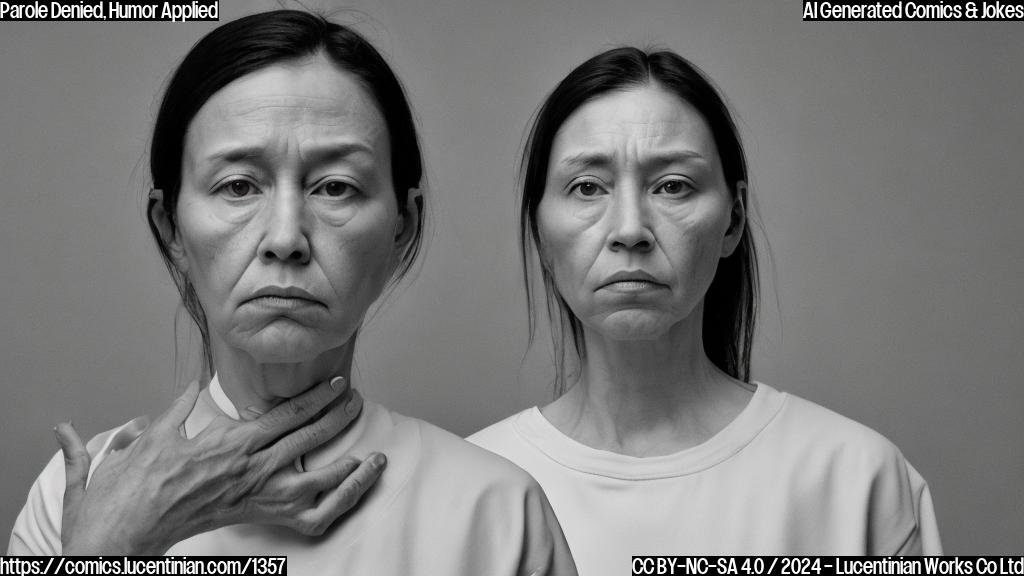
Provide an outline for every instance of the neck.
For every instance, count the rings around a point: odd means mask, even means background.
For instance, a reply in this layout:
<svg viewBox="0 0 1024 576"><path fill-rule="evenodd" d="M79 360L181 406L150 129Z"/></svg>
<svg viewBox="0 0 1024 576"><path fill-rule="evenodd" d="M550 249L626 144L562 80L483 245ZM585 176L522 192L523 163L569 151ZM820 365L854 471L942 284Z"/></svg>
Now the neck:
<svg viewBox="0 0 1024 576"><path fill-rule="evenodd" d="M270 409L289 398L296 396L322 382L337 376L343 376L349 382L355 340L354 336L342 346L328 350L311 360L293 363L259 363L245 352L216 341L212 342L215 368L218 379L225 393L237 409L242 419L250 419Z"/></svg>
<svg viewBox="0 0 1024 576"><path fill-rule="evenodd" d="M646 456L676 452L702 443L722 429L740 413L750 397L753 387L733 379L712 364L703 348L700 316L697 312L696 318L681 322L655 340L613 340L585 326L586 358L581 362L579 378L566 394L544 409L545 416L566 435L593 447L638 456Z"/></svg>

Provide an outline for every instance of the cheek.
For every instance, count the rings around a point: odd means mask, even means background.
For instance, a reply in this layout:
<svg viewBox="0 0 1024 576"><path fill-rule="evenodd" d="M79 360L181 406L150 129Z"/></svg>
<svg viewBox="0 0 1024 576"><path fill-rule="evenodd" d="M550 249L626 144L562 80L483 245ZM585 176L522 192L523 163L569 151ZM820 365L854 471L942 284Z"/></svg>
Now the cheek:
<svg viewBox="0 0 1024 576"><path fill-rule="evenodd" d="M361 297L374 300L386 283L393 269L396 256L394 233L396 216L385 211L366 218L353 217L342 227L327 226L313 248L323 256L317 259L339 298Z"/></svg>
<svg viewBox="0 0 1024 576"><path fill-rule="evenodd" d="M680 282L684 285L700 284L706 289L714 275L720 258L724 236L729 224L728 213L722 215L717 209L701 214L694 214L680 225L671 235L668 241L674 247L670 250L674 255Z"/></svg>
<svg viewBox="0 0 1024 576"><path fill-rule="evenodd" d="M245 264L255 249L251 244L253 240L245 234L243 223L224 219L218 216L215 212L195 203L184 201L179 206L179 232L189 279L197 289L213 290L237 277L244 270Z"/></svg>
<svg viewBox="0 0 1024 576"><path fill-rule="evenodd" d="M540 242L540 252L543 263L555 279L560 291L564 292L570 286L562 286L563 281L574 284L582 283L582 278L576 277L585 274L586 269L600 253L601 242L588 233L599 215L595 216L596 206L581 208L545 199L538 208L537 219Z"/></svg>

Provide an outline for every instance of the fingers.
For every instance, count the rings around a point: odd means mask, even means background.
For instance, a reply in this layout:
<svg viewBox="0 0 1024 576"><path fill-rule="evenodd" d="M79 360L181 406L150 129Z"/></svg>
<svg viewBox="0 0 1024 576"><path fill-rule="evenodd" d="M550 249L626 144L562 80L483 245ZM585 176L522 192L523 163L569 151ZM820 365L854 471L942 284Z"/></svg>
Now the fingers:
<svg viewBox="0 0 1024 576"><path fill-rule="evenodd" d="M363 404L362 397L356 390L350 389L347 393L330 405L327 409L317 420L290 433L265 450L272 469L276 469L296 459L338 435L359 416Z"/></svg>
<svg viewBox="0 0 1024 576"><path fill-rule="evenodd" d="M198 381L192 381L181 395L176 399L168 410L158 418L157 423L162 426L165 426L177 431L182 430L185 422L193 410L200 394L200 387Z"/></svg>
<svg viewBox="0 0 1024 576"><path fill-rule="evenodd" d="M354 461L347 459L329 472L342 481L333 490L324 493L315 507L300 514L298 518L300 531L309 535L322 535L341 516L353 508L374 485L380 477L387 463L386 457L380 453L374 453L369 456L350 473L346 472ZM305 473L308 475L334 467L333 466ZM344 473L340 478L336 475Z"/></svg>
<svg viewBox="0 0 1024 576"><path fill-rule="evenodd" d="M300 395L287 400L253 421L252 437L256 444L255 448L259 449L269 444L308 423L317 414L346 391L350 389L344 377L336 377L329 381L321 383ZM299 456L300 452L293 456Z"/></svg>
<svg viewBox="0 0 1024 576"><path fill-rule="evenodd" d="M321 493L331 490L337 487L361 465L362 461L354 457L345 457L340 460L323 467L299 473L295 476L294 488L298 493L316 496Z"/></svg>
<svg viewBox="0 0 1024 576"><path fill-rule="evenodd" d="M131 421L116 431L115 435L110 441L108 445L108 451L114 451L123 450L129 446L147 429L150 424L150 420L148 416L141 416Z"/></svg>
<svg viewBox="0 0 1024 576"><path fill-rule="evenodd" d="M70 422L58 424L54 429L57 440L64 456L66 483L63 509L65 518L74 518L85 492L91 460L85 445Z"/></svg>

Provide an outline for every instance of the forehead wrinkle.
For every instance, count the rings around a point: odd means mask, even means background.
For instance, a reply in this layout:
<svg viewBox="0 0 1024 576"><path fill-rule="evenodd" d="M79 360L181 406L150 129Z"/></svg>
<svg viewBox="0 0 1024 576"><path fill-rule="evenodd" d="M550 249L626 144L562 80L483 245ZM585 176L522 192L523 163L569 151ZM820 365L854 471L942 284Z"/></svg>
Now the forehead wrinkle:
<svg viewBox="0 0 1024 576"><path fill-rule="evenodd" d="M362 145L386 161L389 142L385 120L376 102L350 74L337 68L320 56L305 61L276 64L240 77L212 95L192 119L185 136L185 159L193 168L207 159L209 164L220 165L212 156L224 152L244 162L285 161L291 157L305 164L307 154L318 154L322 148L341 148ZM328 154L340 155L352 150L328 150ZM371 164L377 161L371 156Z"/></svg>
<svg viewBox="0 0 1024 576"><path fill-rule="evenodd" d="M679 162L708 162L710 153L702 142L676 138L677 134L652 134L639 137L617 133L610 133L614 138L596 142L589 142L582 146L566 147L557 162L558 166L566 169L583 168L604 168L625 162L629 164L637 163L654 167L672 164Z"/></svg>
<svg viewBox="0 0 1024 576"><path fill-rule="evenodd" d="M193 137L207 137L206 147L216 146L219 150L207 155L211 157L222 155L222 151L240 148L263 149L265 153L277 148L287 149L294 145L301 153L308 149L320 149L361 147L371 154L383 129L376 117L366 118L356 114L318 114L319 110L312 108L287 104L268 103L264 101L247 109L233 109L228 103L220 107L227 113L209 118L200 118L189 131ZM295 109L295 114L280 114L280 110ZM229 142L227 146L218 145L225 140Z"/></svg>
<svg viewBox="0 0 1024 576"><path fill-rule="evenodd" d="M648 140L678 137L684 139L691 137L702 140L707 136L707 128L688 119L650 119L646 120L618 118L607 118L602 115L596 118L581 117L575 122L567 123L559 135L568 136L573 132L577 133L574 137L584 141L596 140L603 145L606 140L618 141L623 140Z"/></svg>
<svg viewBox="0 0 1024 576"><path fill-rule="evenodd" d="M707 148L713 141L705 119L692 105L655 85L639 87L620 92L613 92L586 103L573 113L563 127L563 131L573 131L573 139L602 141L609 137L614 140L628 139L635 140L673 139L679 136L688 148Z"/></svg>
<svg viewBox="0 0 1024 576"><path fill-rule="evenodd" d="M354 110L360 102L361 98L357 96L342 98L340 94L328 96L306 96L290 94L274 95L248 96L232 99L220 104L218 108L227 115L244 116L266 109L294 109L300 111L308 111L332 109L347 116L353 115ZM317 106L322 104L327 104L327 106Z"/></svg>
<svg viewBox="0 0 1024 576"><path fill-rule="evenodd" d="M340 101L336 98L283 97L250 98L225 102L218 107L216 120L243 128L247 124L252 127L262 125L275 126L283 124L314 127L352 125L363 127L373 126L373 122L361 117L358 104L348 99Z"/></svg>

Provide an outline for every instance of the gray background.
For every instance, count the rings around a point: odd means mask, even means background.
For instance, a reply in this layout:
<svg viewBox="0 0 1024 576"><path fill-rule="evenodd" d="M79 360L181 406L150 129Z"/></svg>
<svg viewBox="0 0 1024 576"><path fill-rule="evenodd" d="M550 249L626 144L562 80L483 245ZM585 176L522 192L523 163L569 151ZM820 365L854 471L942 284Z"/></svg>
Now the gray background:
<svg viewBox="0 0 1024 576"><path fill-rule="evenodd" d="M1020 369L1024 259L1021 255L1024 23L801 23L799 2L574 1L368 0L351 2L337 17L360 28L388 57L407 86L421 126L429 171L432 232L419 276L389 298L362 334L357 381L369 397L464 435L550 396L550 353L544 336L527 352L526 318L516 247L515 161L526 122L547 91L574 66L599 50L619 44L659 44L678 51L709 71L735 108L749 153L765 273L764 310L754 372L757 379L819 402L879 430L896 443L930 482L948 553L1021 553L1024 549L1024 397ZM187 323L144 224L145 152L159 92L175 64L213 23L0 23L0 295L0 379L4 387L0 528L8 531L33 479L56 448L50 428L59 420L72 418L83 434L96 434L141 413L158 414L188 376ZM277 3L222 0L222 22Z"/></svg>

